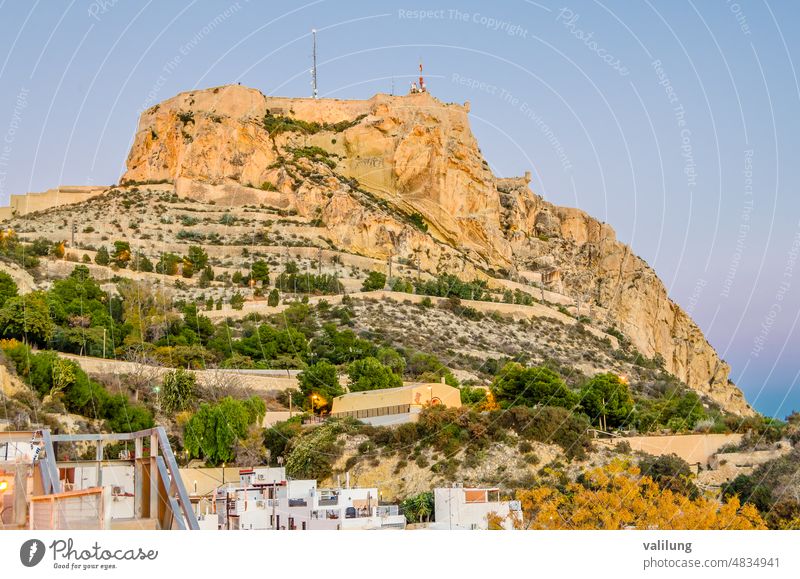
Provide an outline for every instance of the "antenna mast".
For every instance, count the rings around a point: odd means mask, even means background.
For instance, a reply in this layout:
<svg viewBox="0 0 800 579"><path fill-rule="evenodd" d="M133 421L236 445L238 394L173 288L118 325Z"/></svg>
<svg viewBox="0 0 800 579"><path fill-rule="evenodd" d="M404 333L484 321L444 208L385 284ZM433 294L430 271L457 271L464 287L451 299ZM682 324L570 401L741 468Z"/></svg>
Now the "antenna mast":
<svg viewBox="0 0 800 579"><path fill-rule="evenodd" d="M317 82L317 75L316 52L316 29L312 29L313 45L313 50L312 54L313 64L311 72L312 78L313 94L313 98L316 99L318 95Z"/></svg>

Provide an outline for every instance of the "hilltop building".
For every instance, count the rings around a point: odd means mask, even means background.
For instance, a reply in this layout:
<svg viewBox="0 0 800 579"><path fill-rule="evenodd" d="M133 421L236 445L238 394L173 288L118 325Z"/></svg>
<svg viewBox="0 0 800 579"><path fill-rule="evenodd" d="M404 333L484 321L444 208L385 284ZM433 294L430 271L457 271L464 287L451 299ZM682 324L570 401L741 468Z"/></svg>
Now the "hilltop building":
<svg viewBox="0 0 800 579"><path fill-rule="evenodd" d="M353 392L334 398L332 406L331 417L352 417L372 425L394 425L416 421L421 410L426 406L440 405L457 408L461 406L460 390L443 383L423 383L411 384L400 387L357 392Z"/></svg>

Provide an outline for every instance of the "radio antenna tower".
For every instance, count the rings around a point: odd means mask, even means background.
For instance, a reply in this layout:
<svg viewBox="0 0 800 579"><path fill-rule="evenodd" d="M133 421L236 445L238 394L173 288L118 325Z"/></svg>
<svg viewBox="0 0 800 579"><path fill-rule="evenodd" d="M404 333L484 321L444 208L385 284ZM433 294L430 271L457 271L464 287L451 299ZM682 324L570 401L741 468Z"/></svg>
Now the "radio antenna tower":
<svg viewBox="0 0 800 579"><path fill-rule="evenodd" d="M313 65L311 70L312 80L313 94L313 98L316 99L318 95L317 82L317 75L316 52L316 29L312 29L313 47L312 55Z"/></svg>

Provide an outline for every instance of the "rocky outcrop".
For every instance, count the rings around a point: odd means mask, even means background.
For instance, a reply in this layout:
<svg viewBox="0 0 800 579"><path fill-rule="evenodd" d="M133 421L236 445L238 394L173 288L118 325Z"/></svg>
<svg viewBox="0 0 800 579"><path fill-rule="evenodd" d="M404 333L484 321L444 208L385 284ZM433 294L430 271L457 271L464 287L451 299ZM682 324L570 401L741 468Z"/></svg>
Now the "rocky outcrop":
<svg viewBox="0 0 800 579"><path fill-rule="evenodd" d="M426 93L404 96L377 95L364 101L267 97L258 91L237 85L183 93L145 111L140 120L123 181L174 181L179 194L229 204L260 204L289 209L324 224L325 237L341 249L375 258L402 257L431 272L448 271L464 276L509 276L519 271L540 273L544 284L589 308L600 323L620 329L643 355L663 358L665 369L731 412L752 414L740 391L728 381L729 367L721 361L698 327L669 297L654 271L617 238L612 228L579 210L554 206L529 190L528 178L500 179L492 174L470 129L466 106L442 103Z"/></svg>

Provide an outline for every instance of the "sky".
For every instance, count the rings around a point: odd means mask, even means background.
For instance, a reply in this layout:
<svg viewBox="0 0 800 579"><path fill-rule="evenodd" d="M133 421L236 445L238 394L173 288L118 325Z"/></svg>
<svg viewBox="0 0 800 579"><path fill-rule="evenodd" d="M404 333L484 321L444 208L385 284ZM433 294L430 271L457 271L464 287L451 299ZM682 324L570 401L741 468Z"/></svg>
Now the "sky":
<svg viewBox="0 0 800 579"><path fill-rule="evenodd" d="M120 178L141 110L183 91L233 83L254 87L269 95L310 96L311 29L317 29L319 96L360 100L379 92L406 93L422 60L428 89L443 102L471 102L471 124L486 158L497 176L515 176L531 170L533 190L555 204L578 207L611 224L619 237L656 270L672 298L693 317L732 370L731 377L758 411L781 418L800 407L800 161L800 85L794 60L800 59L800 44L790 25L800 21L800 4L789 0L656 0L452 2L235 1L137 2L130 0L4 1L0 7L0 204L12 194L39 191L61 184L114 184Z"/></svg>

